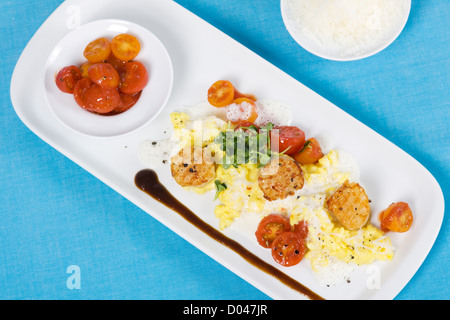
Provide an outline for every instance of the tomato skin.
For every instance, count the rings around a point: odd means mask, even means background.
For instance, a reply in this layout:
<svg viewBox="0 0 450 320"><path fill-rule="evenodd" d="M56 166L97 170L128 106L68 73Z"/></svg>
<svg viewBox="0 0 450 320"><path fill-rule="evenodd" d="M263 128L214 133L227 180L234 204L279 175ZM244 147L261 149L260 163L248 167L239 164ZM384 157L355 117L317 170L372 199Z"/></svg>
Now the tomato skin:
<svg viewBox="0 0 450 320"><path fill-rule="evenodd" d="M111 44L111 50L115 57L123 61L130 61L134 59L139 53L141 48L139 40L135 36L128 34L119 34L112 39Z"/></svg>
<svg viewBox="0 0 450 320"><path fill-rule="evenodd" d="M142 92L137 92L139 93L131 94L126 94L120 93L121 100L121 104L108 114L109 115L114 115L122 113L128 110L135 105L138 101L140 97Z"/></svg>
<svg viewBox="0 0 450 320"><path fill-rule="evenodd" d="M74 97L77 104L81 107L85 109L85 97L87 90L93 86L94 84L90 78L86 77L78 81L74 90Z"/></svg>
<svg viewBox="0 0 450 320"><path fill-rule="evenodd" d="M302 239L306 239L308 236L308 224L306 221L302 220L293 226L293 231L297 233Z"/></svg>
<svg viewBox="0 0 450 320"><path fill-rule="evenodd" d="M106 87L102 87L93 83L90 78L83 78L78 82L74 91L74 96L75 100L79 106L88 111L101 114L108 113L112 111L121 104L121 98L119 93L117 89L113 88Z"/></svg>
<svg viewBox="0 0 450 320"><path fill-rule="evenodd" d="M252 99L250 100L257 101L256 97L254 95L250 94L244 94L236 90L236 88L234 88L234 99L245 98Z"/></svg>
<svg viewBox="0 0 450 320"><path fill-rule="evenodd" d="M290 230L291 228L290 223L288 218L279 214L270 214L262 219L259 224L256 232L255 233L258 243L265 248L271 248L272 243L277 236L282 233Z"/></svg>
<svg viewBox="0 0 450 320"><path fill-rule="evenodd" d="M101 37L89 43L86 47L83 54L85 58L89 61L93 63L96 63L101 62L107 59L111 53L111 43L107 38L103 37Z"/></svg>
<svg viewBox="0 0 450 320"><path fill-rule="evenodd" d="M91 61L87 61L80 66L81 73L83 78L88 77L89 77L88 71L89 69L94 63L90 62Z"/></svg>
<svg viewBox="0 0 450 320"><path fill-rule="evenodd" d="M271 134L271 145L277 148L275 143L278 139L278 150L274 150L284 154L288 155L294 155L299 152L302 148L305 142L305 134L302 130L297 127L293 126L279 126L272 129Z"/></svg>
<svg viewBox="0 0 450 320"><path fill-rule="evenodd" d="M235 94L235 90L231 82L226 80L217 80L208 90L208 102L212 105L216 107L225 107L232 103L234 99Z"/></svg>
<svg viewBox="0 0 450 320"><path fill-rule="evenodd" d="M126 61L119 60L119 59L115 57L113 53L111 53L109 57L106 60L106 62L112 65L117 72L121 75L125 72Z"/></svg>
<svg viewBox="0 0 450 320"><path fill-rule="evenodd" d="M323 157L323 153L319 143L315 138L309 138L305 143L303 147L299 152L294 155L294 159L299 163L304 165L308 164L312 164L316 163L319 159Z"/></svg>
<svg viewBox="0 0 450 320"><path fill-rule="evenodd" d="M75 87L77 83L82 77L82 75L80 70L77 66L71 65L73 66L68 66L61 69L57 74L55 78L55 82L57 86L62 92L66 93L73 94Z"/></svg>
<svg viewBox="0 0 450 320"><path fill-rule="evenodd" d="M413 215L411 210L408 204L404 202L396 202L398 203L393 203L386 209L380 213L379 217L381 224L381 230L384 232L392 231L401 233L405 232L409 230L413 222Z"/></svg>
<svg viewBox="0 0 450 320"><path fill-rule="evenodd" d="M117 89L108 87L102 87L98 85L94 84L91 88L88 89L85 96L86 106L86 110L93 112L102 114L111 112L121 104L121 98L119 93Z"/></svg>
<svg viewBox="0 0 450 320"><path fill-rule="evenodd" d="M251 122L245 121L241 121L243 122L239 122L234 129L235 131L240 129L241 128L254 127L257 131L261 128L260 127ZM244 130L246 131L249 129Z"/></svg>
<svg viewBox="0 0 450 320"><path fill-rule="evenodd" d="M305 242L296 232L289 231L279 234L272 243L271 250L273 259L282 266L289 267L296 265L302 260L304 256L306 251L306 247Z"/></svg>
<svg viewBox="0 0 450 320"><path fill-rule="evenodd" d="M132 94L137 93L143 90L147 84L149 79L148 73L145 67L142 63L135 61L131 62L126 63L124 72L121 76L121 81L119 86L119 90L123 93L128 94Z"/></svg>
<svg viewBox="0 0 450 320"><path fill-rule="evenodd" d="M111 64L107 63L98 63L94 64L89 68L88 73L89 76L94 83L100 86L115 88L118 88L120 80L119 74L116 70Z"/></svg>

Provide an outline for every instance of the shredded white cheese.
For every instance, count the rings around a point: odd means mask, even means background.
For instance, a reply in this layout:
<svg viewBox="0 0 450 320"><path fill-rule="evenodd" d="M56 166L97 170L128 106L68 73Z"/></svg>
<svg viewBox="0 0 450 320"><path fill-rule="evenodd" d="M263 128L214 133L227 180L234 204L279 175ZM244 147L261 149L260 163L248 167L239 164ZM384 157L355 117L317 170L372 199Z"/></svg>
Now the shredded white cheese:
<svg viewBox="0 0 450 320"><path fill-rule="evenodd" d="M289 25L300 35L307 38L330 53L343 57L359 55L379 47L391 38L394 33L402 27L409 9L410 0L286 0Z"/></svg>

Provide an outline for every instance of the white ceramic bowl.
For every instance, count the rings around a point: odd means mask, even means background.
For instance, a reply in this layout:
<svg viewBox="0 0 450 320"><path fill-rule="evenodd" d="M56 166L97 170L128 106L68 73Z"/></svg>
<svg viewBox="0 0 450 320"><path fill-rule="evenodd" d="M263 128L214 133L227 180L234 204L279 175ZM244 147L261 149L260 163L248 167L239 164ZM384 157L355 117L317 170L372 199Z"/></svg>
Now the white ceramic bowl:
<svg viewBox="0 0 450 320"><path fill-rule="evenodd" d="M293 18L293 14L289 4L289 0L281 0L280 4L282 17L287 30L297 43L306 50L315 55L329 60L342 61L349 61L362 59L373 55L383 50L391 44L401 33L408 19L411 7L411 1L408 1L407 8L399 21L396 22L395 28L391 29L389 35L385 37L384 41L372 44L354 54L344 54L321 45L316 41L300 32Z"/></svg>
<svg viewBox="0 0 450 320"><path fill-rule="evenodd" d="M166 104L172 89L173 79L173 69L170 57L165 47L155 35L141 26L127 21L107 19L90 22L72 31L62 38L53 50L48 59L45 67L44 82L45 95L51 111L64 125L77 132L91 137L102 138L114 137L130 133L140 128L156 117ZM149 81L143 91L139 100L132 108L120 114L112 116L104 116L91 113L78 106L73 95L61 92L55 84L55 75L63 67L70 65L81 65L85 60L83 52L87 44L100 37L107 37L111 39L120 33L128 33L137 37L141 45L141 51L135 59L145 65L149 74Z"/></svg>

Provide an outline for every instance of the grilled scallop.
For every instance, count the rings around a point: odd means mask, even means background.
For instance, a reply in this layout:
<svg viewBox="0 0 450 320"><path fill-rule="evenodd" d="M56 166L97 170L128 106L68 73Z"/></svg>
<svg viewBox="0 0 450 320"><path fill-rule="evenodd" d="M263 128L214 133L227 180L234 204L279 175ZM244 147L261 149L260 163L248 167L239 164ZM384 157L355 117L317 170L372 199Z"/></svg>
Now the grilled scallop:
<svg viewBox="0 0 450 320"><path fill-rule="evenodd" d="M171 160L171 172L173 177L178 184L183 187L199 187L203 186L211 181L215 178L215 166L210 156L200 148L190 148L180 150Z"/></svg>
<svg viewBox="0 0 450 320"><path fill-rule="evenodd" d="M282 156L274 159L260 170L258 180L259 185L264 194L264 198L271 201L282 199L295 194L295 192L303 187L304 183L303 171L298 163L292 158L288 156Z"/></svg>
<svg viewBox="0 0 450 320"><path fill-rule="evenodd" d="M368 221L370 213L369 199L364 189L357 183L351 183L347 180L336 192L326 199L326 207L337 219L344 227L350 230L357 230L363 227Z"/></svg>

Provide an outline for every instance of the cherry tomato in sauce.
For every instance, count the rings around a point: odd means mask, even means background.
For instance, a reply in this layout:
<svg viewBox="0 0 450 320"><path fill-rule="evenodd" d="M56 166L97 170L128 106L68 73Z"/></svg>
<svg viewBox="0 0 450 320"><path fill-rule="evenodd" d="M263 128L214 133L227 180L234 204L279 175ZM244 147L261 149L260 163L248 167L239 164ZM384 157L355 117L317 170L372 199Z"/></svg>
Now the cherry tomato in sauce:
<svg viewBox="0 0 450 320"><path fill-rule="evenodd" d="M214 83L208 90L208 100L210 104L216 107L225 107L229 105L234 99L235 94L235 90L231 82L226 80L219 80Z"/></svg>
<svg viewBox="0 0 450 320"><path fill-rule="evenodd" d="M277 236L283 232L289 231L291 228L290 223L288 218L279 214L270 214L261 220L255 233L258 243L262 246L266 248L270 248L272 243Z"/></svg>
<svg viewBox="0 0 450 320"><path fill-rule="evenodd" d="M413 222L413 215L411 210L408 204L404 202L398 202L396 203L392 203L388 208L381 212L379 216L381 224L381 230L385 232L392 231L401 233L405 232L409 230Z"/></svg>
<svg viewBox="0 0 450 320"><path fill-rule="evenodd" d="M94 63L90 62L91 61L87 61L85 62L80 66L80 70L83 78L85 77L89 77L88 71L89 69Z"/></svg>
<svg viewBox="0 0 450 320"><path fill-rule="evenodd" d="M120 60L114 56L114 54L110 54L110 55L106 60L106 62L112 65L117 72L121 75L125 72L126 61L124 61Z"/></svg>
<svg viewBox="0 0 450 320"><path fill-rule="evenodd" d="M148 73L145 67L142 63L135 61L131 62L126 63L124 72L121 77L121 82L119 88L122 93L129 94L137 93L143 90L148 83L149 77Z"/></svg>
<svg viewBox="0 0 450 320"><path fill-rule="evenodd" d="M299 163L304 165L307 164L312 164L316 163L319 159L323 157L323 153L320 145L318 141L314 138L309 138L305 143L302 149L292 157Z"/></svg>
<svg viewBox="0 0 450 320"><path fill-rule="evenodd" d="M58 88L63 92L71 94L74 92L75 87L77 83L82 77L82 75L80 70L77 66L71 65L73 66L68 66L61 69L57 74L55 78L55 81Z"/></svg>
<svg viewBox="0 0 450 320"><path fill-rule="evenodd" d="M119 34L112 39L111 44L111 48L112 52L117 59L124 61L130 61L134 59L139 53L141 48L139 40L135 36L128 34Z"/></svg>
<svg viewBox="0 0 450 320"><path fill-rule="evenodd" d="M84 51L84 55L87 60L93 63L96 63L101 62L107 59L111 53L111 43L107 38L103 37L95 40L89 43L86 47Z"/></svg>
<svg viewBox="0 0 450 320"><path fill-rule="evenodd" d="M92 82L91 78L82 78L77 84L75 88L74 93L75 100L79 106L91 112L102 114L108 113L112 111L116 108L120 106L121 102L121 98L119 93L117 89L113 88L106 87L102 87Z"/></svg>
<svg viewBox="0 0 450 320"><path fill-rule="evenodd" d="M305 134L302 130L297 127L293 126L280 126L272 128L274 129L271 132L271 142L272 150L289 155L294 155L301 150L305 142ZM277 148L278 146L278 150L273 150Z"/></svg>
<svg viewBox="0 0 450 320"><path fill-rule="evenodd" d="M86 77L79 80L74 90L74 97L76 102L80 107L85 108L85 95L88 89L92 87L94 84L90 78Z"/></svg>
<svg viewBox="0 0 450 320"><path fill-rule="evenodd" d="M303 259L306 249L305 241L296 232L288 231L282 233L276 237L272 244L271 249L273 259L278 263L283 266L288 267L296 265Z"/></svg>
<svg viewBox="0 0 450 320"><path fill-rule="evenodd" d="M139 93L132 94L128 94L120 93L121 101L121 102L120 106L116 107L109 115L114 115L122 113L128 110L135 105L138 101L140 97L142 92L137 92Z"/></svg>
<svg viewBox="0 0 450 320"><path fill-rule="evenodd" d="M120 78L118 73L112 65L108 63L98 63L93 65L88 69L88 74L91 80L96 84L100 86L106 87L117 88L119 87Z"/></svg>

